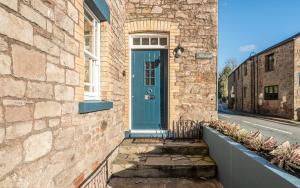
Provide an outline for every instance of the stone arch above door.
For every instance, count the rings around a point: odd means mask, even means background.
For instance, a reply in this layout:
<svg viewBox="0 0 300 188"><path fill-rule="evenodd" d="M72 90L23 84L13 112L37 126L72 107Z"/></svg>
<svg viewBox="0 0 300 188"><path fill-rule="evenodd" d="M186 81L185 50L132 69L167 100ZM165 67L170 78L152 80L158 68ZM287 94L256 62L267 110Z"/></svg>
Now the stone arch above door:
<svg viewBox="0 0 300 188"><path fill-rule="evenodd" d="M169 86L168 91L169 103L168 112L169 110L168 117L168 125L170 128L172 121L178 119L178 115L175 109L178 104L178 99L174 97L179 91L179 86L176 86L175 82L176 78L176 73L179 69L179 63L175 63L175 59L173 51L178 45L178 39L180 35L179 24L174 22L169 21L149 20L144 20L140 21L135 21L129 22L125 24L125 31L126 61L125 68L127 73L129 74L129 63L130 59L129 36L136 33L168 33L169 35ZM129 85L129 76L126 76L126 80L125 111L125 115L124 117L125 127L129 129L130 106Z"/></svg>

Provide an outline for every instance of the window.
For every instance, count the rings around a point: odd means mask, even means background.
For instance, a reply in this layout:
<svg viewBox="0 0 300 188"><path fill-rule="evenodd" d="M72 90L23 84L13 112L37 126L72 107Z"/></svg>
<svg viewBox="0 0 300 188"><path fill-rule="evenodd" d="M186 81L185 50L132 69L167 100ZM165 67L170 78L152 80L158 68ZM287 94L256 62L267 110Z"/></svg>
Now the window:
<svg viewBox="0 0 300 188"><path fill-rule="evenodd" d="M99 100L100 98L100 23L97 19L87 7L85 7L84 12L84 51L85 67L84 88L85 96L85 100Z"/></svg>
<svg viewBox="0 0 300 188"><path fill-rule="evenodd" d="M168 42L168 36L164 34L159 35L149 34L137 34L133 36L131 42L133 48L160 48L164 49L167 48Z"/></svg>
<svg viewBox="0 0 300 188"><path fill-rule="evenodd" d="M154 86L155 84L155 72L156 62L145 62L145 66L144 66L145 68L144 73L145 71L144 75L145 81L145 86Z"/></svg>
<svg viewBox="0 0 300 188"><path fill-rule="evenodd" d="M265 86L264 91L264 99L267 100L278 100L278 85L273 85L275 86Z"/></svg>
<svg viewBox="0 0 300 188"><path fill-rule="evenodd" d="M244 75L247 76L247 64L245 64L244 67Z"/></svg>
<svg viewBox="0 0 300 188"><path fill-rule="evenodd" d="M275 59L274 58L274 54L269 54L271 55L267 55L265 59L265 71L267 72L275 70L274 69L274 65Z"/></svg>
<svg viewBox="0 0 300 188"><path fill-rule="evenodd" d="M244 87L243 90L243 97L246 98L247 96L247 87Z"/></svg>

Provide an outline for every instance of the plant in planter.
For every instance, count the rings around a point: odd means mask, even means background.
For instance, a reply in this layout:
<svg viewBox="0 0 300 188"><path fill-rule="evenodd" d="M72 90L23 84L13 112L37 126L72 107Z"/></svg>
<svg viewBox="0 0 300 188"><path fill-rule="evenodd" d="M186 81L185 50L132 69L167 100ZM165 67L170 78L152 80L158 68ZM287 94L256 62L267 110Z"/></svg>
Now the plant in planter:
<svg viewBox="0 0 300 188"><path fill-rule="evenodd" d="M274 150L277 146L277 141L273 138L275 137L270 137L266 139L265 140L263 144L262 149L262 150L266 152L270 152Z"/></svg>
<svg viewBox="0 0 300 188"><path fill-rule="evenodd" d="M236 141L242 143L248 148L256 152L273 163L299 177L300 175L300 145L292 145L291 146L289 142L285 142L278 146L276 140L272 137L266 138L258 131L254 133L245 129L241 129L239 125L225 122L221 121L216 121L205 124L214 129L215 129L223 134L232 138Z"/></svg>
<svg viewBox="0 0 300 188"><path fill-rule="evenodd" d="M300 147L296 145L291 145L288 141L286 142L285 142L276 148L276 149L269 153L275 157L271 160L271 163L276 164L281 168L290 171L294 173L300 172Z"/></svg>

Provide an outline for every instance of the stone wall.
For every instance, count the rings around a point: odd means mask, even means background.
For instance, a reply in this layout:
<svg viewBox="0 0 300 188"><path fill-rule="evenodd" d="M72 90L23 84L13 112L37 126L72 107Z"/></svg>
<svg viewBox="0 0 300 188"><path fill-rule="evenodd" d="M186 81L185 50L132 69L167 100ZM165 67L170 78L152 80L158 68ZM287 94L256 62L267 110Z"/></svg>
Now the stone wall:
<svg viewBox="0 0 300 188"><path fill-rule="evenodd" d="M271 49L258 54L254 58L255 66L251 66L252 60L246 61L237 68L231 75L232 78L235 73L237 82L235 84L232 79L229 79L229 85L234 85L236 89L235 105L231 107L238 111L252 112L256 111L257 113L270 115L293 119L294 117L294 101L294 87L298 86L298 76L295 72L300 72L300 70L294 72L294 41L290 41ZM264 86L279 85L279 93L278 100L264 100ZM265 60L266 56L273 53L274 53L275 61L273 71L265 72ZM247 75L244 74L244 69L247 64ZM247 92L245 97L244 87L247 87ZM250 78L252 74L254 78ZM297 95L296 90L295 95ZM230 99L231 102L233 99Z"/></svg>
<svg viewBox="0 0 300 188"><path fill-rule="evenodd" d="M258 96L259 94L258 101L262 101L261 102L258 107L259 113L264 114L274 115L293 119L294 103L294 83L293 79L294 75L294 52L294 42L292 41L285 44L261 54L258 57ZM274 85L279 85L279 93L278 100L264 100L264 86L271 86ZM265 57L269 54L271 54L274 53L275 61L274 66L274 70L269 72L265 72Z"/></svg>
<svg viewBox="0 0 300 188"><path fill-rule="evenodd" d="M299 85L300 81L300 37L298 37L294 42L294 78L294 119L299 120L300 120L300 83Z"/></svg>
<svg viewBox="0 0 300 188"><path fill-rule="evenodd" d="M113 102L114 107L110 110L82 115L78 114L78 102L83 101L83 84L84 72L83 49L83 0L0 0L0 118L0 187L10 188L19 187L25 188L42 187L48 188L53 187L77 187L105 158L123 139L124 132L122 119L124 112L124 86L125 80L122 76L125 57L124 37L125 9L123 1L107 0L111 13L110 23L105 22L101 23L101 49L102 53L101 60L101 94L102 98Z"/></svg>
<svg viewBox="0 0 300 188"><path fill-rule="evenodd" d="M217 118L216 105L216 98L217 42L217 10L218 12L217 0L205 1L207 0L182 0L178 1L170 0L157 0L153 1L145 0L126 0L126 11L128 27L127 33L146 32L164 32L170 34L169 65L169 125L174 120L178 120L179 118L197 120L209 120ZM181 58L175 59L173 53L173 49L180 43L185 50ZM202 60L194 58L197 52L207 52L212 54L213 58L209 60ZM126 109L129 109L128 95L125 99L126 103ZM127 50L126 54L130 54ZM128 122L127 118L124 122Z"/></svg>
<svg viewBox="0 0 300 188"><path fill-rule="evenodd" d="M251 91L252 87L251 82L251 61L246 61L243 65L243 72L242 70L243 78L243 82L242 87L240 91L242 91L243 95L243 106L242 104L243 111L248 112L252 112L252 108L251 104L252 100ZM247 73L245 75L245 69L247 69Z"/></svg>

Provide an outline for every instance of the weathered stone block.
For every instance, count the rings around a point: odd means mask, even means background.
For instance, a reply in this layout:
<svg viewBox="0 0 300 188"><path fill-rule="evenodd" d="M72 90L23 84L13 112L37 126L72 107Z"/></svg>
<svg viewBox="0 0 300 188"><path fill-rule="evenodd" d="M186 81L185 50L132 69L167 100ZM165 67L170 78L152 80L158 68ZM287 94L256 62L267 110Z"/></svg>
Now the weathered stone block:
<svg viewBox="0 0 300 188"><path fill-rule="evenodd" d="M60 83L64 83L65 79L65 76L64 69L60 68L57 66L53 64L49 63L47 63L47 68L46 73L47 77L47 81L54 81Z"/></svg>
<svg viewBox="0 0 300 188"><path fill-rule="evenodd" d="M18 17L14 16L16 15L11 14L4 10L5 9L0 8L0 24L1 22L0 32L1 34L6 35L11 38L15 39L28 44L33 44L33 29L31 25L27 22ZM4 0L5 1L9 2L10 1ZM6 3L9 4L11 3Z"/></svg>
<svg viewBox="0 0 300 188"><path fill-rule="evenodd" d="M8 173L14 169L22 160L22 147L18 144L15 144L11 145L5 146L0 149L0 176L1 178Z"/></svg>
<svg viewBox="0 0 300 188"><path fill-rule="evenodd" d="M24 96L25 92L26 83L23 81L18 81L12 78L0 78L0 97L9 96L14 97L18 97L20 98Z"/></svg>
<svg viewBox="0 0 300 188"><path fill-rule="evenodd" d="M66 2L67 1L61 0L56 0L55 3L58 8L64 11L67 9Z"/></svg>
<svg viewBox="0 0 300 188"><path fill-rule="evenodd" d="M190 4L199 4L203 2L202 0L187 0L187 3Z"/></svg>
<svg viewBox="0 0 300 188"><path fill-rule="evenodd" d="M25 161L33 161L47 154L51 150L52 146L52 133L51 131L47 131L40 134L33 135L29 137L24 141L23 146L25 154Z"/></svg>
<svg viewBox="0 0 300 188"><path fill-rule="evenodd" d="M53 23L52 25L51 21L47 20L46 27L47 32L52 33L53 29Z"/></svg>
<svg viewBox="0 0 300 188"><path fill-rule="evenodd" d="M74 33L74 23L64 12L57 8L55 8L54 13L55 17L55 21L56 25L68 32L69 34L73 35Z"/></svg>
<svg viewBox="0 0 300 188"><path fill-rule="evenodd" d="M47 6L40 0L31 0L31 5L32 3L33 8L37 10L46 17L52 20L54 20L54 16L53 9Z"/></svg>
<svg viewBox="0 0 300 188"><path fill-rule="evenodd" d="M61 104L57 102L47 101L49 102L40 102L36 103L35 107L34 118L37 119L45 117L51 117L60 116L61 114Z"/></svg>
<svg viewBox="0 0 300 188"><path fill-rule="evenodd" d="M20 100L8 99L4 99L3 101L3 105L6 106L23 106L27 104L33 104L33 102L28 100Z"/></svg>
<svg viewBox="0 0 300 188"><path fill-rule="evenodd" d="M18 107L20 106L7 106L5 109L5 118L7 122L11 122L24 121L31 120L33 115L32 108L29 106L24 106Z"/></svg>
<svg viewBox="0 0 300 188"><path fill-rule="evenodd" d="M53 97L53 88L51 84L43 83L28 82L26 94L27 97L32 98L41 98L52 99Z"/></svg>
<svg viewBox="0 0 300 188"><path fill-rule="evenodd" d="M78 23L78 12L76 8L74 7L72 3L68 1L67 4L67 12L70 18L76 23Z"/></svg>
<svg viewBox="0 0 300 188"><path fill-rule="evenodd" d="M154 6L152 9L151 13L154 14L158 14L162 13L163 9L162 8L158 6Z"/></svg>
<svg viewBox="0 0 300 188"><path fill-rule="evenodd" d="M11 74L11 60L10 56L2 54L0 56L0 74Z"/></svg>
<svg viewBox="0 0 300 188"><path fill-rule="evenodd" d="M20 13L26 18L31 21L35 23L44 29L46 29L46 23L47 23L46 19L34 10L31 8L23 4L20 4Z"/></svg>
<svg viewBox="0 0 300 188"><path fill-rule="evenodd" d="M49 122L49 127L55 127L59 126L60 122L60 119L50 119Z"/></svg>
<svg viewBox="0 0 300 188"><path fill-rule="evenodd" d="M52 55L57 56L59 55L59 47L51 41L50 40L43 37L39 35L35 35L34 38L34 45L41 50Z"/></svg>
<svg viewBox="0 0 300 188"><path fill-rule="evenodd" d="M60 61L59 58L51 56L52 55L47 55L47 63L59 64Z"/></svg>
<svg viewBox="0 0 300 188"><path fill-rule="evenodd" d="M0 52L7 51L8 49L8 43L2 38L0 38Z"/></svg>
<svg viewBox="0 0 300 188"><path fill-rule="evenodd" d="M64 47L66 50L67 51L75 55L78 55L79 53L79 43L75 40L67 35L65 35L64 46Z"/></svg>
<svg viewBox="0 0 300 188"><path fill-rule="evenodd" d="M75 129L76 128L71 127L69 128L63 129L59 129L55 134L54 145L55 149L59 150L64 149L65 149L71 146L74 141Z"/></svg>
<svg viewBox="0 0 300 188"><path fill-rule="evenodd" d="M16 11L18 11L18 0L0 0L0 3L3 4L8 7Z"/></svg>
<svg viewBox="0 0 300 188"><path fill-rule="evenodd" d="M0 123L3 123L4 121L3 109L1 105L0 107Z"/></svg>
<svg viewBox="0 0 300 188"><path fill-rule="evenodd" d="M61 64L70 68L73 69L75 64L75 60L74 55L71 54L67 52L62 50L61 53L60 60Z"/></svg>
<svg viewBox="0 0 300 188"><path fill-rule="evenodd" d="M4 128L0 128L0 144L2 144L4 140L5 134L5 129Z"/></svg>
<svg viewBox="0 0 300 188"><path fill-rule="evenodd" d="M44 120L36 120L34 123L34 130L41 130L46 128L47 126L46 121Z"/></svg>
<svg viewBox="0 0 300 188"><path fill-rule="evenodd" d="M70 101L74 100L74 88L66 86L58 85L56 85L55 88L55 99L57 100Z"/></svg>
<svg viewBox="0 0 300 188"><path fill-rule="evenodd" d="M13 72L17 77L21 77L36 80L44 81L45 79L46 58L47 57L43 54L34 50L29 50L21 46L17 45L12 45L13 68Z"/></svg>
<svg viewBox="0 0 300 188"><path fill-rule="evenodd" d="M75 104L73 103L64 103L62 106L62 114L70 114L75 113Z"/></svg>
<svg viewBox="0 0 300 188"><path fill-rule="evenodd" d="M66 84L78 86L76 85L79 85L80 81L80 77L79 73L78 73L74 71L68 70L66 72Z"/></svg>
<svg viewBox="0 0 300 188"><path fill-rule="evenodd" d="M11 126L8 126L6 129L6 139L16 139L20 137L24 136L31 132L32 128L32 121L28 121L30 122L25 122L17 123Z"/></svg>

